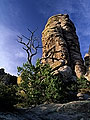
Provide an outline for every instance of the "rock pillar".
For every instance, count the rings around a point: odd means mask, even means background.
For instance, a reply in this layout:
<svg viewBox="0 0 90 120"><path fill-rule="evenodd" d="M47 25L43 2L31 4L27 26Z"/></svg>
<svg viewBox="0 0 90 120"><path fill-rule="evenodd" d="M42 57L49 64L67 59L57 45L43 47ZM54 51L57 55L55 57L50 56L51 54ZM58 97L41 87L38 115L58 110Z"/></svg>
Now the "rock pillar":
<svg viewBox="0 0 90 120"><path fill-rule="evenodd" d="M75 75L80 78L84 73L84 65L82 57L80 51L80 47L77 35L76 34L76 30L74 25L67 14L60 14L53 16L49 18L44 30L43 29L42 36L42 41L43 49L42 62L45 63L49 63L52 68L54 69L58 69L63 66L67 65L68 66L72 68L73 74L77 74Z"/></svg>

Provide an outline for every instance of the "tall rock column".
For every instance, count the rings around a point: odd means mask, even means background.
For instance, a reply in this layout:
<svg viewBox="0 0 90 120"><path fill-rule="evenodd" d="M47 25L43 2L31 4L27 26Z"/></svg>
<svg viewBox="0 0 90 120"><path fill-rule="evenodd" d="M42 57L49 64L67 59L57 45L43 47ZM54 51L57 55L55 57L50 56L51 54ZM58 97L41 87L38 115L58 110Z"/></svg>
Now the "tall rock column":
<svg viewBox="0 0 90 120"><path fill-rule="evenodd" d="M43 29L42 36L42 41L43 49L42 62L45 63L49 63L52 68L55 69L59 69L61 67L66 65L71 67L73 74L77 74L75 75L80 78L84 73L84 66L82 57L80 52L80 48L78 38L76 34L76 30L74 25L67 14L59 14L54 16L53 16L49 18L44 30Z"/></svg>

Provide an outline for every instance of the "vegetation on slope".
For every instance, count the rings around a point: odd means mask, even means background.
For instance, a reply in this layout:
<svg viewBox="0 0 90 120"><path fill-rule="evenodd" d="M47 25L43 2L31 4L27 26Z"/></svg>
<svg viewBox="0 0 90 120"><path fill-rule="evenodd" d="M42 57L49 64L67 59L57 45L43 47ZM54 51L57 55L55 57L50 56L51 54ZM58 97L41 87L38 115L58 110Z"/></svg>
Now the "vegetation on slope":
<svg viewBox="0 0 90 120"><path fill-rule="evenodd" d="M23 67L18 67L18 72L21 76L22 79L21 84L17 85L5 85L5 84L1 82L0 85L0 107L6 109L10 109L14 107L15 105L17 106L28 107L33 105L35 106L39 104L46 103L44 102L51 103L51 102L58 103L63 103L75 100L76 95L75 92L76 94L78 89L79 93L82 89L85 93L86 91L84 90L86 90L90 91L90 85L88 81L83 77L82 78L77 80L77 83L73 82L65 83L63 79L56 76L54 74L52 71L51 67L47 64L41 64L39 59L37 61L35 66L31 64L27 63L23 64ZM75 94L72 94L73 93Z"/></svg>

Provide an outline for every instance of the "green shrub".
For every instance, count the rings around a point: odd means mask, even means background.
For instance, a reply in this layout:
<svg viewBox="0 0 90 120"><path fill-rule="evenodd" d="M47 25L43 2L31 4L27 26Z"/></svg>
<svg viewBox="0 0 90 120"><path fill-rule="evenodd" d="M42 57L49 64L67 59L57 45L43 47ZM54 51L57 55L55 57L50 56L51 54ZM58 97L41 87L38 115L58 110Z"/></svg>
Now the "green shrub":
<svg viewBox="0 0 90 120"><path fill-rule="evenodd" d="M90 94L90 81L89 81L84 77L83 76L79 79L77 79L77 84L78 92L87 93L89 92Z"/></svg>
<svg viewBox="0 0 90 120"><path fill-rule="evenodd" d="M72 82L71 84L66 86L66 85L67 84L62 81L64 80L54 75L54 72L53 74L52 70L48 64L41 64L39 59L36 63L36 66L33 65L28 63L28 62L24 64L23 63L23 67L18 67L18 71L21 76L22 80L21 84L19 86L19 92L18 94L20 98L21 97L23 103L27 103L28 107L30 105L34 105L41 104L45 102L68 102L67 96L69 95L68 92L69 90L70 92L70 87L72 86ZM24 92L20 92L20 91L22 91ZM70 96L69 97L70 99Z"/></svg>
<svg viewBox="0 0 90 120"><path fill-rule="evenodd" d="M77 79L78 89L83 89L90 88L90 83L86 78L82 76L80 79Z"/></svg>
<svg viewBox="0 0 90 120"><path fill-rule="evenodd" d="M15 85L6 85L2 83L0 83L0 110L9 110L14 108L14 106L17 102L18 101L16 93L17 91L17 89Z"/></svg>

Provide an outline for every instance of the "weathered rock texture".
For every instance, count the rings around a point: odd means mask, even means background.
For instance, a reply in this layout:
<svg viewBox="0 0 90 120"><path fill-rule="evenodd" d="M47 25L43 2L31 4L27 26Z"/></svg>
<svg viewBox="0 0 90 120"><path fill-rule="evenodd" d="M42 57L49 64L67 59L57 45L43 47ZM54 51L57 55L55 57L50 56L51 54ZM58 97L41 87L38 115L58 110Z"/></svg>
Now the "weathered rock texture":
<svg viewBox="0 0 90 120"><path fill-rule="evenodd" d="M90 101L76 101L72 102L64 104L57 104L53 103L49 104L43 104L31 109L21 109L15 112L0 112L0 120L90 120Z"/></svg>
<svg viewBox="0 0 90 120"><path fill-rule="evenodd" d="M86 79L90 81L90 47L89 45L89 49L88 53L86 53L84 58L86 70L86 74L85 75Z"/></svg>
<svg viewBox="0 0 90 120"><path fill-rule="evenodd" d="M78 38L76 34L76 30L74 25L67 14L59 14L54 16L53 16L49 18L44 30L43 29L42 36L43 52L42 58L43 58L42 62L45 63L49 63L51 67L55 70L57 70L61 67L66 65L67 66L71 67L73 74L77 74L75 75L80 78L84 73L84 66L82 57L80 52L80 48Z"/></svg>

